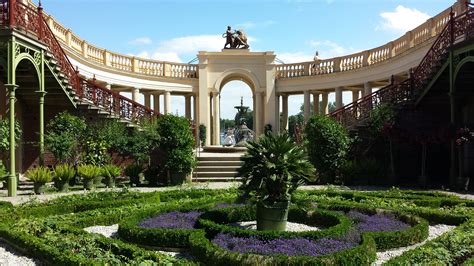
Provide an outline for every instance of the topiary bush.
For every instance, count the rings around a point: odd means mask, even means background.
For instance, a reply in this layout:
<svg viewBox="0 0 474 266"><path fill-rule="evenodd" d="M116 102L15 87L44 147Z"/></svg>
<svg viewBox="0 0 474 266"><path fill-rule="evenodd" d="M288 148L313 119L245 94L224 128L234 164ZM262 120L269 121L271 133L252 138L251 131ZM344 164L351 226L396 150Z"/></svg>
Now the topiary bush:
<svg viewBox="0 0 474 266"><path fill-rule="evenodd" d="M340 170L346 160L346 157L349 150L351 141L345 128L330 117L324 116L312 116L308 122L304 130L305 138L305 144L310 160L317 169L319 176L319 183L335 183L340 182L339 178Z"/></svg>
<svg viewBox="0 0 474 266"><path fill-rule="evenodd" d="M194 137L191 130L189 122L186 118L172 115L162 115L157 119L158 141L160 149L166 154L165 157L164 167L170 174L172 178L172 183L178 184L184 182L184 178L191 173L196 164L196 161L193 153L194 141ZM178 175L179 177L177 181L172 175Z"/></svg>

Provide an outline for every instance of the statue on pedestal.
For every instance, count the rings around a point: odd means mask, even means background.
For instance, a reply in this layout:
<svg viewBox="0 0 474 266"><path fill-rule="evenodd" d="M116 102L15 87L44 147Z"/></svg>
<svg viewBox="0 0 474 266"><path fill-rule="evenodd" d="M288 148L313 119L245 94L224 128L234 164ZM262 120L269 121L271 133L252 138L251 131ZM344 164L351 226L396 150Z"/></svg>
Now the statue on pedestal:
<svg viewBox="0 0 474 266"><path fill-rule="evenodd" d="M253 131L247 127L246 122L244 116L247 112L249 108L248 106L243 106L243 98L241 98L241 105L239 106L235 106L235 107L238 111L238 112L235 117L235 123L236 127L235 132L235 146L238 147L245 147L247 142L253 140L255 135L254 131Z"/></svg>
<svg viewBox="0 0 474 266"><path fill-rule="evenodd" d="M226 32L221 37L226 38L226 42L224 46L224 49L248 49L249 47L248 43L247 42L248 40L246 35L244 31L240 29L236 31L232 31L231 26L228 26Z"/></svg>

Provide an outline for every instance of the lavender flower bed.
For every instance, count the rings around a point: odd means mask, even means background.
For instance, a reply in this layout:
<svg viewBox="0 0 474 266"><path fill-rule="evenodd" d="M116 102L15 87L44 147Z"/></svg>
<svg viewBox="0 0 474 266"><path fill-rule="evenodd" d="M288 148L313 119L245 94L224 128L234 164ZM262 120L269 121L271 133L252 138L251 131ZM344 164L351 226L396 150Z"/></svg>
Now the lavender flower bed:
<svg viewBox="0 0 474 266"><path fill-rule="evenodd" d="M151 218L145 220L140 223L139 227L148 229L155 228L180 229L193 229L196 222L198 218L203 212L197 211L183 212L175 211L173 212L163 213ZM225 203L220 203L213 208L218 209L230 207L238 207L245 206L245 204Z"/></svg>
<svg viewBox="0 0 474 266"><path fill-rule="evenodd" d="M170 212L158 215L154 217L145 220L140 223L139 227L148 229L155 228L180 229L193 229L197 219L202 213L198 211L182 212L174 211L175 212Z"/></svg>
<svg viewBox="0 0 474 266"><path fill-rule="evenodd" d="M357 230L361 233L366 232L391 232L400 231L406 229L410 227L409 225L401 221L396 219L394 216L386 214L381 214L369 215L365 214L355 211L348 211L347 216L355 222Z"/></svg>
<svg viewBox="0 0 474 266"><path fill-rule="evenodd" d="M261 240L256 237L237 237L224 233L220 233L211 241L215 244L229 251L241 253L249 253L265 255L283 254L289 256L321 256L354 247L359 243L327 238L323 238L315 241L303 238L282 238L270 240Z"/></svg>

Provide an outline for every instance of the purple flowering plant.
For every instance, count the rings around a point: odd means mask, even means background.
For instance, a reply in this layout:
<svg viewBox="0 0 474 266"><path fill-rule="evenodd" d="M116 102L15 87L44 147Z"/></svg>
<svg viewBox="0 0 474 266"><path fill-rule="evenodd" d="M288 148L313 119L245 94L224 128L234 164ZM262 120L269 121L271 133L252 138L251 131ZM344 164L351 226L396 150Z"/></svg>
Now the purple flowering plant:
<svg viewBox="0 0 474 266"><path fill-rule="evenodd" d="M203 212L198 211L182 212L176 211L164 213L151 218L145 220L140 223L138 227L150 229L155 228L178 229L193 229L197 219Z"/></svg>

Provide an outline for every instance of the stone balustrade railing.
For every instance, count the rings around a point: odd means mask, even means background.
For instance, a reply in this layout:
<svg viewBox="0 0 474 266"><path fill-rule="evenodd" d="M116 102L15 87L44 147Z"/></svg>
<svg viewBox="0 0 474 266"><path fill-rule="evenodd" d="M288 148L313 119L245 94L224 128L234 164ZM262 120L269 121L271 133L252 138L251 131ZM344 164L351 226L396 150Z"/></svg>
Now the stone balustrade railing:
<svg viewBox="0 0 474 266"><path fill-rule="evenodd" d="M416 28L408 32L403 36L382 46L345 56L321 60L290 64L282 64L276 66L276 78L293 78L307 76L314 76L354 70L379 63L387 61L408 51L426 43L426 42L434 39L443 29L450 19L450 15L451 7L455 15L462 13L463 6L457 2L454 5L428 20L424 23Z"/></svg>
<svg viewBox="0 0 474 266"><path fill-rule="evenodd" d="M58 23L53 17L49 16L46 18L49 26L53 32L56 38L60 41L62 45L66 46L76 54L93 62L120 71L125 71L140 74L154 76L173 78L194 79L198 77L198 69L197 65L189 64L176 63L146 59L115 53L92 45L81 39L70 30Z"/></svg>

